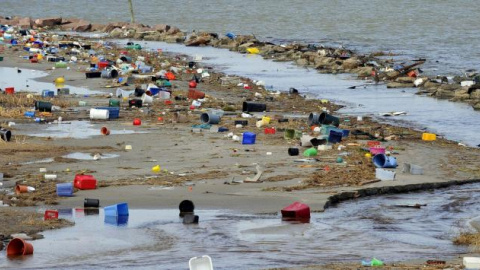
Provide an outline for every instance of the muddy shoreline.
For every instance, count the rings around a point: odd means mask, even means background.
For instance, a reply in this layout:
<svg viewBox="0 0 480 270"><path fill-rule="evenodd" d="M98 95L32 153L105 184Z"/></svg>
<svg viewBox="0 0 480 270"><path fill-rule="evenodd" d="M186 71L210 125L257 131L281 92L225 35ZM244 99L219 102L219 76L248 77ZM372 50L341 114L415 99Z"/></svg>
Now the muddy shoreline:
<svg viewBox="0 0 480 270"><path fill-rule="evenodd" d="M306 100L299 96L286 94L273 95L260 86L250 90L233 85L221 86L220 79L224 75L208 69L210 75L197 85L197 89L206 93L210 98L202 107L220 109L233 108L233 116L224 116L221 124L237 134L244 131L257 132L257 145L247 146L235 143L221 133L212 133L207 130L198 133L192 132L192 125L199 124L200 109L189 110L190 101L175 101L175 107L170 107L157 100L148 110L129 108L122 103L121 118L111 121L93 121L93 126L85 129L99 130L104 125L120 133L107 136L93 135L78 140L76 130L61 139L53 135L40 137L31 136L52 125L39 125L24 117L22 113L8 117L1 117L2 126L13 120L21 127L11 127L15 137L12 142L0 144L2 170L6 171L4 183L12 187L18 183L35 186L38 192L18 195L2 195L4 203L21 206L51 207L80 207L84 197L100 197L103 205L118 202L119 198L128 201L132 208L176 208L180 199L192 199L200 209L230 209L254 213L273 213L295 200L307 202L314 211L322 211L332 203L361 196L444 187L451 184L461 184L478 181L479 175L478 166L480 151L474 148L463 147L443 139L431 142L423 142L419 131L372 122L368 118L358 123L354 117L342 117L341 127L352 130L359 129L373 133L380 129L384 135L379 140L396 151L399 164L406 161L422 165L427 173L421 176L398 173L398 180L369 183L363 180L372 180L373 166L364 161L361 146L370 138L363 136L351 136L341 143L352 155L344 157L350 167L332 162L341 153L335 148L322 154L324 158L312 163L297 163L286 154L289 147L299 147L298 140L284 140L282 130L292 127L313 135L305 120L309 113L324 107L334 113L340 106L318 100ZM83 71L88 65L88 61L72 64L70 69L51 69L52 64L47 62L33 64L19 57L26 52L8 48L2 66L45 70L50 74L37 80L49 83L61 76L65 76L67 85L86 87L104 93L90 96L76 95L57 97L51 101L63 100L65 108L44 119L51 123L61 115L66 125L74 125L79 120L88 119L88 109L77 105L79 101L87 101L90 106L105 105L116 88L104 88L112 80L98 79L86 79ZM58 199L53 186L56 182L43 180L39 168L45 168L58 176L60 182L71 181L75 173L87 172L95 175L99 181L99 189L76 191L74 197ZM248 128L236 128L233 122L240 119L241 103L245 100L265 102L269 108L266 114L270 116L278 132L271 135L263 134L263 129L255 126L256 118L248 119ZM98 161L70 159L63 157L70 152L103 153L119 154L120 158L102 159ZM172 91L176 96L186 96L192 73L178 72ZM184 71L190 58L179 55L155 55L159 60L153 65L168 61ZM232 181L255 175L255 162L265 167L262 183L245 183L237 184ZM305 116L285 123L278 121L293 112ZM55 162L43 163L21 164L28 161L41 159L50 156ZM151 173L151 167L159 163L166 171L159 175ZM185 116L185 124L174 120L176 111ZM131 120L141 117L142 127L132 127ZM136 56L153 56L144 52L131 52ZM248 78L238 78L243 82L254 85ZM125 145L133 145L133 151L125 151ZM133 134L122 134L121 130L133 130ZM134 85L120 87L133 91ZM9 226L18 225L18 221L10 221ZM66 107L73 107L77 111L67 111ZM331 172L325 173L326 166L332 168ZM303 104L302 109L298 109L297 103ZM113 49L115 54L123 48ZM395 139L381 140L390 136ZM469 179L451 181L446 179Z"/></svg>

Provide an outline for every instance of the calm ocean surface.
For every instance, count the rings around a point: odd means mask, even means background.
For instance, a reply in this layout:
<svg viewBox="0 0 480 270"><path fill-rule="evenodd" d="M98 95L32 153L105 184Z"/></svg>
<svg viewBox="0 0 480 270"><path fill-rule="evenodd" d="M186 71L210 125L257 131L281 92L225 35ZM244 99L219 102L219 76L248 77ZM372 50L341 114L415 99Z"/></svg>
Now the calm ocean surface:
<svg viewBox="0 0 480 270"><path fill-rule="evenodd" d="M478 16L480 8L476 0L426 0L422 1L412 0L395 1L375 0L351 0L329 1L307 0L253 0L231 1L207 0L200 1L186 0L133 0L136 20L149 25L163 23L179 26L183 31L202 30L220 33L233 32L239 34L254 34L262 40L273 40L278 42L295 40L330 45L340 45L362 52L368 52L380 50L391 51L400 54L400 59L409 59L424 57L429 60L423 69L430 74L462 74L466 69L478 68L480 61L480 26ZM44 0L40 1L22 0L1 0L0 5L0 16L15 15L36 17L56 16L84 18L99 23L130 20L128 4L127 0L105 0L101 1L83 0Z"/></svg>

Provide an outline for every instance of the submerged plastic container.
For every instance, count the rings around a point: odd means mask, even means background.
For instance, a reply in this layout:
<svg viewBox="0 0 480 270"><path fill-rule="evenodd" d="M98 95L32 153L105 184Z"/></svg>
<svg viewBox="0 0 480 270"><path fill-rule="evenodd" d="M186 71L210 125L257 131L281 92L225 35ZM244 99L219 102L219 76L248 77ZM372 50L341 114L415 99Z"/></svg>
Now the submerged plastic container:
<svg viewBox="0 0 480 270"><path fill-rule="evenodd" d="M105 216L114 216L112 217L121 216L128 216L129 214L128 204L126 203L120 203L118 204L112 205L104 207Z"/></svg>
<svg viewBox="0 0 480 270"><path fill-rule="evenodd" d="M74 192L73 183L60 183L56 185L56 188L57 196L64 197L69 197L73 196L73 190Z"/></svg>
<svg viewBox="0 0 480 270"><path fill-rule="evenodd" d="M294 203L286 207L281 210L282 216L282 218L287 219L310 219L310 208L308 205L298 202L294 202Z"/></svg>
<svg viewBox="0 0 480 270"><path fill-rule="evenodd" d="M397 161L395 157L384 155L386 154L378 154L374 156L372 160L376 168L395 168L399 165L397 165Z"/></svg>
<svg viewBox="0 0 480 270"><path fill-rule="evenodd" d="M200 257L194 257L189 260L189 269L192 270L213 270L213 264L211 259L208 255L204 255Z"/></svg>
<svg viewBox="0 0 480 270"><path fill-rule="evenodd" d="M74 186L79 189L84 190L96 189L97 185L97 180L91 175L76 175L74 179Z"/></svg>
<svg viewBox="0 0 480 270"><path fill-rule="evenodd" d="M256 138L256 134L251 132L245 132L243 133L242 144L255 144Z"/></svg>

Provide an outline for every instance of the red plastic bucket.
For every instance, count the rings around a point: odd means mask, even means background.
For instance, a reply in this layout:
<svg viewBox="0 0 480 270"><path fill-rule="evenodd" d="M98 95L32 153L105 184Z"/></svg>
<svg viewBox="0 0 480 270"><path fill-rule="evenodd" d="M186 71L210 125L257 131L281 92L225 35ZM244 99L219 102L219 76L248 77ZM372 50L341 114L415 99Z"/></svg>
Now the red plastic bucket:
<svg viewBox="0 0 480 270"><path fill-rule="evenodd" d="M7 246L7 256L29 255L33 254L34 248L33 250L33 245L19 238L15 238L11 240Z"/></svg>
<svg viewBox="0 0 480 270"><path fill-rule="evenodd" d="M5 88L5 93L8 94L14 94L15 90L14 91L14 87L9 87Z"/></svg>

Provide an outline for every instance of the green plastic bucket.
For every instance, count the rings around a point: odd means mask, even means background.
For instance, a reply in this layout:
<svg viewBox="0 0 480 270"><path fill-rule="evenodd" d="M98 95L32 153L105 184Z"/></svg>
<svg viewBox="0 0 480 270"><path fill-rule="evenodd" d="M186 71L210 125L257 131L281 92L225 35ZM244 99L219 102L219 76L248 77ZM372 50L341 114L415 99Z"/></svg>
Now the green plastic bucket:
<svg viewBox="0 0 480 270"><path fill-rule="evenodd" d="M109 107L120 107L120 102L119 100L111 99L109 101Z"/></svg>

